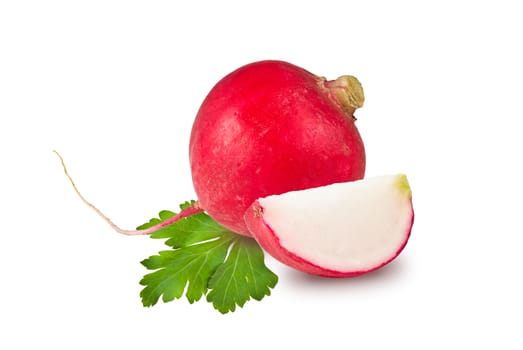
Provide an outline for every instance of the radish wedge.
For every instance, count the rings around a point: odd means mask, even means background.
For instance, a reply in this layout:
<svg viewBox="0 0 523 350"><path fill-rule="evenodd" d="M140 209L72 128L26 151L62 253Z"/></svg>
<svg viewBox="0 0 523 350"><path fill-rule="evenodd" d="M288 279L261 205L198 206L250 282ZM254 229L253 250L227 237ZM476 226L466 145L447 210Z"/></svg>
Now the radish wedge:
<svg viewBox="0 0 523 350"><path fill-rule="evenodd" d="M254 237L267 252L285 264L307 273L330 277L352 277L378 269L393 260L404 248L409 238L414 218L411 191L406 175L401 174L383 176L350 182L341 183L265 197L256 200L246 212L245 217L247 226Z"/></svg>

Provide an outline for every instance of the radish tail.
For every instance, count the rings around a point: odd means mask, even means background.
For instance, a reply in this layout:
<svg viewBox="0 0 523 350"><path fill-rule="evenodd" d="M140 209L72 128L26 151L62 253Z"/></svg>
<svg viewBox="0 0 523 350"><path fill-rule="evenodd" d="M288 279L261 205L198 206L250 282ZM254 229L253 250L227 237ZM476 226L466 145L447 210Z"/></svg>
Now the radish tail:
<svg viewBox="0 0 523 350"><path fill-rule="evenodd" d="M176 215L149 228L142 230L126 230L119 227L108 217L95 206L87 200L85 198L78 189L74 181L68 172L64 161L61 155L56 150L52 151L59 157L65 174L69 180L75 192L84 203L94 211L118 233L130 236L141 235L147 235L157 231L162 228L167 226L183 218L199 213L203 211L198 202L196 202L192 205L184 209Z"/></svg>

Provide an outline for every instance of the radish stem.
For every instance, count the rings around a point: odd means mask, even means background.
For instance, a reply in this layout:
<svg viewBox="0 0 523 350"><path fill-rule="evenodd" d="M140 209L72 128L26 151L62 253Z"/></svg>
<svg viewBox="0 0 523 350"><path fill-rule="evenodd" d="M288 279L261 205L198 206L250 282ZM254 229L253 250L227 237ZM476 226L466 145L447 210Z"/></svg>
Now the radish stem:
<svg viewBox="0 0 523 350"><path fill-rule="evenodd" d="M157 231L183 218L199 213L203 211L198 202L196 202L192 205L184 209L178 214L144 230L126 230L119 227L109 218L95 206L91 203L81 194L74 181L68 172L64 161L61 155L55 150L52 151L59 157L65 174L69 180L74 190L81 200L94 211L118 233L130 236L139 235L147 235Z"/></svg>

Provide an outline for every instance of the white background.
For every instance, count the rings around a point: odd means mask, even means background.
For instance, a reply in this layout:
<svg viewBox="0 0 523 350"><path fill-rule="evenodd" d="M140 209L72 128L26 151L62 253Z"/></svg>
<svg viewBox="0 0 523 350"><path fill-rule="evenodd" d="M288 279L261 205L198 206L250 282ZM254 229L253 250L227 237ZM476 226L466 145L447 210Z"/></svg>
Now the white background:
<svg viewBox="0 0 523 350"><path fill-rule="evenodd" d="M185 348L269 349L284 344L293 348L396 349L488 348L522 349L522 199L521 140L523 62L521 8L516 1L441 1L323 2L243 1L13 1L0 2L0 348L100 349L105 348L136 349ZM162 242L116 234L75 196L52 149L60 150L83 193L123 227L134 228L163 209L176 209L179 202L194 198L188 163L188 139L192 121L204 96L221 77L243 64L267 58L286 60L330 79L350 73L362 80L366 93L366 106L357 112L359 129L367 147L367 176L400 172L408 174L412 186L416 217L411 239L402 255L388 267L361 278L333 280L310 277L293 271L268 258L267 263L281 278L272 295L261 302L251 301L233 314L221 315L204 301L191 305L184 299L150 308L141 307L138 282L146 271L138 262L162 248Z"/></svg>

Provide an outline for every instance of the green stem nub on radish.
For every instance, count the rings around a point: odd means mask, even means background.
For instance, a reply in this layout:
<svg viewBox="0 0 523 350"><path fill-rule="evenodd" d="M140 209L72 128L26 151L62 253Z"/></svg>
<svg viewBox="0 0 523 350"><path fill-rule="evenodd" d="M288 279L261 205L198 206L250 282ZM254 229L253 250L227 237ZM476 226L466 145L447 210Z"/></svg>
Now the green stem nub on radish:
<svg viewBox="0 0 523 350"><path fill-rule="evenodd" d="M332 81L325 81L324 84L337 103L349 114L352 116L356 109L361 108L364 102L364 94L362 86L356 77L348 75L344 75Z"/></svg>
<svg viewBox="0 0 523 350"><path fill-rule="evenodd" d="M248 228L260 245L271 255L287 265L307 273L330 277L348 277L360 275L377 269L392 261L404 248L409 238L414 217L410 188L405 175L388 175L358 181L334 184L326 186L265 197L259 199L246 211L245 218Z"/></svg>

